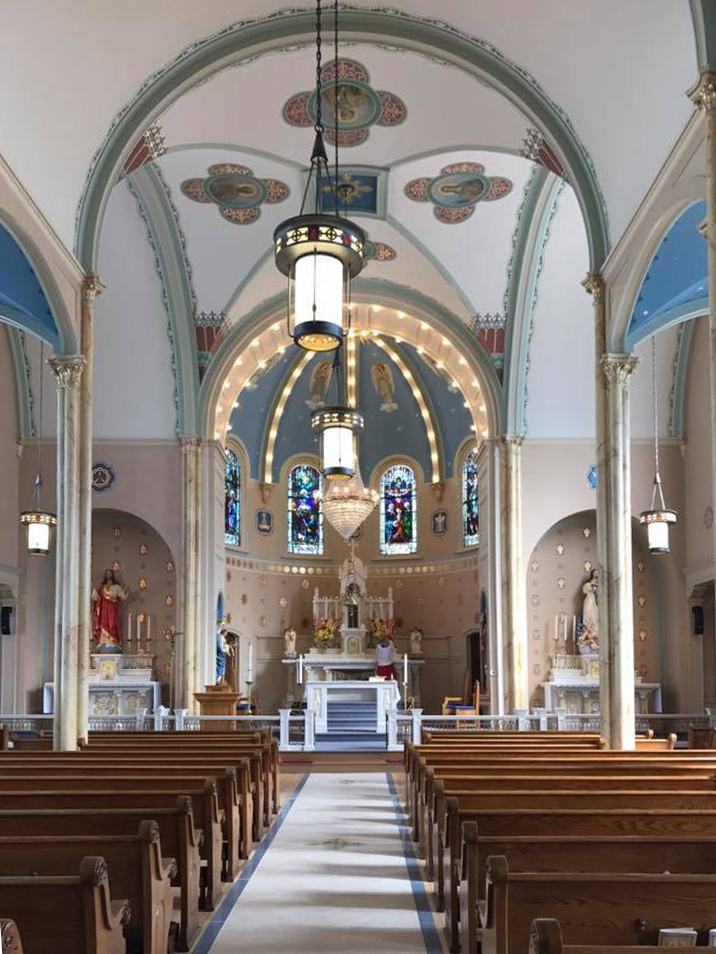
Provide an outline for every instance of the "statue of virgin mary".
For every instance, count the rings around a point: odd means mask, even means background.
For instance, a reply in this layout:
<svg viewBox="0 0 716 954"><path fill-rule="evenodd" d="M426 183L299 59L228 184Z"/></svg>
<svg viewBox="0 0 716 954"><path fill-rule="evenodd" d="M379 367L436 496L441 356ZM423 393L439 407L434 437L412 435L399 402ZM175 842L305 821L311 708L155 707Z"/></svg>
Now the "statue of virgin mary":
<svg viewBox="0 0 716 954"><path fill-rule="evenodd" d="M577 642L580 654L598 653L599 645L598 576L598 570L594 569L589 578L581 588L584 595L581 631L578 636Z"/></svg>

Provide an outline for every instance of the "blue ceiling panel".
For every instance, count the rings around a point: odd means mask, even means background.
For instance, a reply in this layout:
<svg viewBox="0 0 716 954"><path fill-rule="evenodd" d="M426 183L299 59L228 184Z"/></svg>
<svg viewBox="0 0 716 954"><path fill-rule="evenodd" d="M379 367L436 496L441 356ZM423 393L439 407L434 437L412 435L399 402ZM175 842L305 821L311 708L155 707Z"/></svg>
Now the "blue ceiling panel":
<svg viewBox="0 0 716 954"><path fill-rule="evenodd" d="M626 345L631 346L651 332L683 317L692 315L706 305L708 294L708 278L707 243L698 230L706 215L705 202L699 201L691 206L676 220L662 240L650 264L641 287L631 316Z"/></svg>
<svg viewBox="0 0 716 954"><path fill-rule="evenodd" d="M43 338L56 348L60 340L58 328L46 296L38 279L23 251L9 231L0 224L0 317L10 323L31 333Z"/></svg>

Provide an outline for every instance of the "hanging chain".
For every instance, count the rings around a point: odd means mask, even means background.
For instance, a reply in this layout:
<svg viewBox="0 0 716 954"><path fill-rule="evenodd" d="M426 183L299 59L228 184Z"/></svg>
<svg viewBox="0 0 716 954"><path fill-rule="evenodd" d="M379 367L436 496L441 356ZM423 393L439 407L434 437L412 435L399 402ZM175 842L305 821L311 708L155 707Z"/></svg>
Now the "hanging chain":
<svg viewBox="0 0 716 954"><path fill-rule="evenodd" d="M316 119L314 127L316 133L321 134L324 132L324 126L322 122L322 48L321 21L321 0L317 0L316 9Z"/></svg>
<svg viewBox="0 0 716 954"><path fill-rule="evenodd" d="M340 196L339 187L339 117L338 100L339 68L338 45L338 0L334 0L334 80L335 84L334 93L334 111L335 167L334 177L335 189L335 209L336 215L340 215L339 200Z"/></svg>
<svg viewBox="0 0 716 954"><path fill-rule="evenodd" d="M37 426L38 454L38 470L35 489L36 505L39 509L41 488L40 488L42 468L43 415L44 395L44 376L43 372L44 364L44 341L41 339L40 346L39 379L39 421Z"/></svg>

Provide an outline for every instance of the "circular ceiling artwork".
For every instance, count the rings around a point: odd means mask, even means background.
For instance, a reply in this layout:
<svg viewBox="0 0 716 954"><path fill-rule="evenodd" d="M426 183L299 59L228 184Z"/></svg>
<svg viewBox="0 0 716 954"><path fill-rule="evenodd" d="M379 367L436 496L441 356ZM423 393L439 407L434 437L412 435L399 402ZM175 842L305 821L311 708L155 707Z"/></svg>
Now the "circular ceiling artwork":
<svg viewBox="0 0 716 954"><path fill-rule="evenodd" d="M231 163L219 163L209 167L207 177L187 179L181 183L181 191L185 196L193 201L206 204L214 204L219 207L220 214L227 220L235 224L249 224L259 218L261 205L281 203L291 194L288 185L279 180L269 178L263 179L255 177L251 169L242 165Z"/></svg>
<svg viewBox="0 0 716 954"><path fill-rule="evenodd" d="M435 216L443 222L454 224L465 220L471 216L476 204L483 201L491 202L501 199L512 191L512 182L506 177L485 175L485 167L481 163L469 162L457 162L444 167L436 178L422 177L411 180L404 187L405 196L414 201L432 203Z"/></svg>

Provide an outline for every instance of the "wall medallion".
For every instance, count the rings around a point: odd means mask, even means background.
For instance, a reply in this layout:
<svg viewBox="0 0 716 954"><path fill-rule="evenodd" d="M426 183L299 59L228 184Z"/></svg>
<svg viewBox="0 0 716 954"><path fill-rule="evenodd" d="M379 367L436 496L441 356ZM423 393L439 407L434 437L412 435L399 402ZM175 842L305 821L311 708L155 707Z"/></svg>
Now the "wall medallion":
<svg viewBox="0 0 716 954"><path fill-rule="evenodd" d="M256 513L256 529L258 533L264 536L267 536L271 534L273 530L273 515L271 511L261 508Z"/></svg>
<svg viewBox="0 0 716 954"><path fill-rule="evenodd" d="M447 531L448 527L448 515L447 511L443 509L439 509L432 513L431 519L432 531L433 535L440 536L444 535Z"/></svg>
<svg viewBox="0 0 716 954"><path fill-rule="evenodd" d="M115 473L109 464L102 462L96 462L92 468L92 488L94 492L101 493L110 489L115 479Z"/></svg>
<svg viewBox="0 0 716 954"><path fill-rule="evenodd" d="M596 465L592 465L589 469L587 473L587 480L588 486L592 489L596 489L597 483L597 469Z"/></svg>

